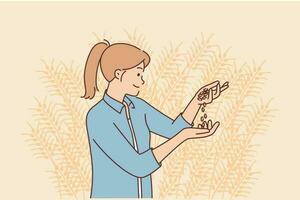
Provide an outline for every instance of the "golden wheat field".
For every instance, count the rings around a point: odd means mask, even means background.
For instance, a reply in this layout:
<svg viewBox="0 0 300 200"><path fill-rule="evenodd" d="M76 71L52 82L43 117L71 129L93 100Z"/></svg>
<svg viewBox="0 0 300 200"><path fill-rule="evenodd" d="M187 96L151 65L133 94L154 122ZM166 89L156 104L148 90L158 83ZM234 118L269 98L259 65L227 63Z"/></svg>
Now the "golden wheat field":
<svg viewBox="0 0 300 200"><path fill-rule="evenodd" d="M181 112L200 87L215 80L226 81L230 81L230 88L213 103L206 107L206 112L213 121L219 120L221 125L216 134L212 137L206 139L192 140L186 142L179 147L168 157L164 161L161 168L153 174L153 180L154 198L161 199L179 197L187 199L234 199L251 194L251 188L259 176L259 170L255 166L256 154L259 149L255 139L265 132L272 121L275 110L272 106L271 97L263 100L260 93L267 80L269 73L264 70L264 62L254 62L238 65L235 58L230 56L229 49L224 49L214 42L214 35L201 33L187 48L183 48L182 43L173 43L161 49L154 49L159 54L151 62L145 73L146 82L139 96L143 98L164 113L173 118ZM32 110L32 119L28 120L29 131L24 136L35 157L49 162L49 179L56 188L61 199L89 199L91 179L91 171L89 151L85 122L85 117L89 108L100 99L107 84L99 72L98 77L98 86L100 91L93 100L87 100L79 97L84 94L83 74L84 66L77 65L75 61L69 62L52 59L41 61L42 69L36 72L49 94L41 99L35 97L36 105ZM128 43L133 44L147 51L151 55L152 50L144 34L134 31L130 33L125 31ZM112 44L117 40L106 35L95 34L96 41L90 46L107 38ZM156 146L165 140L153 134L151 146ZM200 114L198 114L194 125L200 124Z"/></svg>

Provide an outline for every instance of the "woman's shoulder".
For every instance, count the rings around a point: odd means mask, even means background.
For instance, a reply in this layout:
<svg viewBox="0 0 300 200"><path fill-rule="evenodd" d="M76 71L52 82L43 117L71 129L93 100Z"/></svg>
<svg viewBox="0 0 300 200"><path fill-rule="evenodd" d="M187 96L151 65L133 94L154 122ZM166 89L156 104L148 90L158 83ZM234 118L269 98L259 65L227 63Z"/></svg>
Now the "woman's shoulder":
<svg viewBox="0 0 300 200"><path fill-rule="evenodd" d="M102 98L102 100L101 100L89 109L87 113L87 121L90 118L107 118L109 114L109 110L108 110L106 105L105 104L105 103Z"/></svg>

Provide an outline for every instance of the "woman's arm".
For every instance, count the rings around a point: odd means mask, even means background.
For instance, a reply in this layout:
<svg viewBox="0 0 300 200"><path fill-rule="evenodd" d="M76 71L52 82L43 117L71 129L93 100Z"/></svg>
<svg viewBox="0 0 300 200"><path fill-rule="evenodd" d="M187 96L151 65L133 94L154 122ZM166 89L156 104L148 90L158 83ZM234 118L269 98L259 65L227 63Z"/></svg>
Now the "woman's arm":
<svg viewBox="0 0 300 200"><path fill-rule="evenodd" d="M134 148L114 122L111 122L101 115L95 112L91 113L88 113L86 122L89 140L93 158L98 159L98 155L101 155L101 152L105 154L108 158L123 170L131 175L138 177L143 177L147 176L157 170L161 165L157 161L153 154L152 149L147 149L146 151L137 153Z"/></svg>
<svg viewBox="0 0 300 200"><path fill-rule="evenodd" d="M201 104L198 103L194 97L189 103L185 109L184 110L182 114L183 118L189 123L192 124L199 111L201 107Z"/></svg>
<svg viewBox="0 0 300 200"><path fill-rule="evenodd" d="M160 163L171 153L181 144L185 141L189 139L205 138L215 133L215 132L220 124L221 123L217 122L211 127L208 127L208 129L190 128L186 128L181 131L176 135L170 139L153 149L153 153L158 163Z"/></svg>
<svg viewBox="0 0 300 200"><path fill-rule="evenodd" d="M177 134L183 129L188 127L192 127L193 125L192 123L188 123L182 115L182 113L181 113L174 119L171 118L166 115L141 98L139 98L139 105L138 103L139 109L144 111L144 119L146 124L149 131L153 133L161 136L167 139L169 139L173 137Z"/></svg>

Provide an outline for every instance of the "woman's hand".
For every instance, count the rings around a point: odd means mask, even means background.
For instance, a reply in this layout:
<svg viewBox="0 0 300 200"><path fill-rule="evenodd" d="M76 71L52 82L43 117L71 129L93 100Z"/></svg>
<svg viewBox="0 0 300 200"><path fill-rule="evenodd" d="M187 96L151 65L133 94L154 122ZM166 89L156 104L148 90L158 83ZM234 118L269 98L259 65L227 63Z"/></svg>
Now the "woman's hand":
<svg viewBox="0 0 300 200"><path fill-rule="evenodd" d="M229 82L228 81L226 82L221 86L220 87L220 83L218 80L204 86L198 90L193 100L194 101L196 101L198 105L208 104L212 103L213 100L218 98L220 96L221 92L225 91L229 86Z"/></svg>
<svg viewBox="0 0 300 200"><path fill-rule="evenodd" d="M153 153L158 163L159 162L160 163L171 153L181 144L185 141L189 139L193 139L204 138L213 135L216 131L220 124L221 123L217 122L212 125L212 121L210 119L207 124L204 125L204 128L186 128L180 131L180 132L170 139L161 144L153 149Z"/></svg>
<svg viewBox="0 0 300 200"><path fill-rule="evenodd" d="M219 97L222 92L226 90L229 86L229 81L225 82L221 87L219 81L215 81L211 83L206 85L199 89L195 95L191 100L184 110L182 115L187 122L192 123L194 120L201 106L205 106L206 104L210 104L213 100Z"/></svg>
<svg viewBox="0 0 300 200"><path fill-rule="evenodd" d="M213 125L211 120L209 120L208 123L205 123L204 126L198 125L198 128L193 128L195 127L190 128L186 128L182 130L179 134L180 134L183 136L184 140L191 139L203 138L208 137L214 134L221 123L217 121Z"/></svg>

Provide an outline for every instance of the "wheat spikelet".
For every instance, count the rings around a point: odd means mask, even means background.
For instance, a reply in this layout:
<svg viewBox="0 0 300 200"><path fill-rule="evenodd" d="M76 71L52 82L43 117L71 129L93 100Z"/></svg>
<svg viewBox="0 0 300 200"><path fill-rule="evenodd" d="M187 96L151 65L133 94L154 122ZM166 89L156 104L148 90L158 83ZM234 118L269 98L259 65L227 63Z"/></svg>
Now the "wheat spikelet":
<svg viewBox="0 0 300 200"><path fill-rule="evenodd" d="M247 77L245 81L248 83L246 88L243 88L242 93L237 103L237 107L240 107L240 112L236 114L235 120L230 122L227 127L233 127L231 128L237 129L244 123L248 112L242 108L246 105L243 105L243 101L247 101L245 97L250 97L258 94L262 84L265 82L267 72L263 72L262 69L261 65L257 67L254 64L253 70L249 69L249 73L245 76L242 77Z"/></svg>
<svg viewBox="0 0 300 200"><path fill-rule="evenodd" d="M240 169L240 170L238 174L240 175L236 177L236 181L234 185L231 185L230 195L232 200L235 197L247 197L250 193L250 189L251 191L250 185L253 185L253 180L257 179L254 177L259 173L253 170L253 166L255 162L252 162L252 164L244 168Z"/></svg>
<svg viewBox="0 0 300 200"><path fill-rule="evenodd" d="M153 66L149 67L149 69L147 73L149 74L147 81L146 79L146 84L148 81L150 85L151 83L151 95L149 95L145 96L146 92L141 93L141 95L149 100L149 102L154 102L159 105L159 103L163 101L163 100L160 95L166 95L163 93L167 91L163 90L165 89L166 80L171 78L169 77L172 76L172 77L176 76L176 70L173 70L176 68L180 65L183 59L183 54L180 52L181 48L181 44L176 45L174 46L171 42L168 47L163 48L158 57L157 60Z"/></svg>
<svg viewBox="0 0 300 200"><path fill-rule="evenodd" d="M78 184L73 180L74 178L73 174L69 172L69 170L63 166L55 166L54 170L49 171L50 173L50 179L53 182L59 193L61 198L65 196L71 197L75 199L79 199L77 197Z"/></svg>
<svg viewBox="0 0 300 200"><path fill-rule="evenodd" d="M248 108L247 100L254 91L258 92L259 89L266 79L265 75L267 73L262 71L262 65L258 66L258 67L255 65L251 67L247 66L244 65L243 70L244 71L236 84L239 88L238 90L239 94L238 96L230 101L224 106L224 110L229 111L227 112L222 112L225 113L222 117L223 120L224 118L224 124L226 124L225 128L228 129L237 129L242 123L243 125L244 120L249 112L247 109Z"/></svg>
<svg viewBox="0 0 300 200"><path fill-rule="evenodd" d="M230 89L228 90L223 94L222 93L222 98L217 100L214 105L210 106L213 107L208 110L213 113L211 114L214 116L213 119L216 119L218 115L220 118L220 110L222 109L222 105L224 108L224 104L226 105L234 100L240 93L240 89L238 81L244 73L241 66L239 69L236 65L236 62L233 62L233 64L231 68L228 68L228 70L226 70L226 75L224 75L224 79L230 82ZM221 112L221 114L223 113L225 112ZM219 120L223 120L223 117L222 119Z"/></svg>
<svg viewBox="0 0 300 200"><path fill-rule="evenodd" d="M42 125L43 130L45 135L46 134L50 134L53 139L53 143L55 146L55 159L63 160L62 161L62 162L66 168L68 168L76 170L79 175L81 172L80 168L79 170L80 163L78 155L76 154L77 148L72 148L74 145L70 145L73 143L72 142L68 136L72 135L73 133L67 135L61 130L64 130L57 121L58 121L56 118L54 113L57 113L51 108L54 108L48 105L44 102L42 103L38 101L38 106L35 110L37 114L33 114L39 117L36 118L37 123ZM87 181L81 177L81 178L82 179L77 181L83 184ZM83 188L87 188L87 186L83 185ZM81 147L77 145L75 145L75 146Z"/></svg>
<svg viewBox="0 0 300 200"><path fill-rule="evenodd" d="M252 67L246 63L241 66L240 69L236 69L235 62L232 68L228 68L227 73L228 80L230 80L231 87L229 91L228 91L221 97L223 98L219 100L214 104L209 106L208 109L209 112L212 112L215 117L219 115L219 111L223 110L222 105L227 99L227 104L236 108L240 108L244 106L245 99L249 97L254 97L260 93L258 92L262 89L261 87L264 83L266 79L267 72L262 71L262 67L264 62L257 66L255 62L253 61ZM237 116L236 120L230 120L233 122L239 122L238 118ZM241 115L244 114L239 109ZM232 127L232 123L227 125ZM222 115L223 119L228 117L223 116ZM238 106L235 107L236 103Z"/></svg>
<svg viewBox="0 0 300 200"><path fill-rule="evenodd" d="M58 106L61 113L64 117L64 121L67 126L75 127L80 129L85 128L85 114L88 108L85 100L79 99L79 92L81 91L76 90L75 97L74 99L71 94L74 94L74 88L78 87L78 82L81 82L83 80L79 76L75 77L74 75L71 80L69 72L76 72L76 70L72 70L63 63L59 63L55 68L54 64L53 60L52 63L48 64L44 62L45 66L45 70L38 71L42 73L42 79L46 83L46 87L53 88L48 92L57 91L51 94L61 97L64 103L57 103Z"/></svg>
<svg viewBox="0 0 300 200"><path fill-rule="evenodd" d="M73 69L71 67L67 67L62 61L58 66L64 66L60 69L53 67L53 61L51 65L45 64L46 71L39 71L48 75L42 78L46 78L46 82L53 88L57 88L57 91L61 91L57 95L61 95L63 99L63 103L57 103L61 117L62 115L65 126L65 132L67 132L66 130L72 131L70 135L73 136L79 131L81 132L81 136L85 135L85 113L88 107L85 100L81 101L78 97L79 97L79 90L73 88L79 87L79 82L83 80L78 74L79 70ZM83 140L79 140L82 138L77 137L78 142L78 146L80 150L88 149L88 143ZM61 126L56 129L62 131ZM62 121L61 119L55 121ZM58 71L61 73L56 73Z"/></svg>
<svg viewBox="0 0 300 200"><path fill-rule="evenodd" d="M184 159L183 154L180 154L180 149L183 147L180 147L174 151L172 155L171 155L167 158L166 159L163 166L163 178L159 190L159 198L164 198L170 195L176 195L178 194L178 190L180 186L180 176L176 176L176 174L182 174L184 169ZM175 164L173 159L177 159Z"/></svg>
<svg viewBox="0 0 300 200"><path fill-rule="evenodd" d="M31 130L30 133L26 133L24 134L26 137L26 141L28 141L29 145L34 152L34 156L36 156L36 158L49 159L53 156L55 147L55 143L52 142L50 137L46 134L43 134L41 130L41 126L37 126L37 128L34 128L29 122L28 125L29 126Z"/></svg>
<svg viewBox="0 0 300 200"><path fill-rule="evenodd" d="M206 39L202 33L202 39L200 42L197 37L192 44L191 51L188 51L185 57L185 63L181 66L171 70L169 70L173 72L168 74L168 79L166 79L166 83L167 87L162 93L161 98L164 100L160 104L160 108L164 108L168 104L179 101L184 101L181 97L182 94L190 94L189 87L191 85L189 81L191 77L191 72L201 63L208 59L210 55L209 52L215 47L211 43L211 35ZM177 75L180 74L180 76Z"/></svg>
<svg viewBox="0 0 300 200"><path fill-rule="evenodd" d="M220 46L216 45L212 52L211 50L211 55L208 63L202 70L202 85L209 83L210 83L216 80L220 80L221 82L226 81L230 81L229 77L234 69L235 65L235 59L234 59L228 56L230 48L227 49L223 52ZM221 101L218 99L214 104L210 105L206 108L207 112L211 113L215 113L219 106L218 101ZM215 115L213 119L215 119L217 115ZM229 85L232 85L231 81ZM223 95L221 99L224 99ZM199 117L201 117L200 114Z"/></svg>
<svg viewBox="0 0 300 200"><path fill-rule="evenodd" d="M207 192L208 188L209 175L213 169L213 165L214 159L212 152L206 152L208 151L207 144L199 144L198 142L198 145L203 145L201 149L196 147L199 147L197 146L193 146L194 149L189 151L192 157L189 162L186 163L190 176L189 176L184 189L184 196L189 199L193 198L191 197L202 195L200 196L205 196ZM197 143L195 141L193 145Z"/></svg>
<svg viewBox="0 0 300 200"><path fill-rule="evenodd" d="M68 91L70 95L70 98L74 99L78 99L82 96L84 91L83 74L83 65L81 70L80 66L77 66L76 64L76 67L73 60L69 65L66 64L62 61L60 61L60 64L62 67L61 75L63 80L64 80L64 86L66 87L66 91ZM85 109L89 109L91 106L87 100L85 100L81 99L80 103L85 105ZM101 88L102 84L99 84L102 79L98 79L99 83L98 84L99 88Z"/></svg>
<svg viewBox="0 0 300 200"><path fill-rule="evenodd" d="M210 35L206 37L202 32L201 34L201 39L200 39L196 37L192 43L185 56L186 66L188 66L196 70L200 68L203 69L203 67L206 67L210 65L210 60L214 53L214 49L218 46L215 44L213 44L211 40L214 34L210 34Z"/></svg>
<svg viewBox="0 0 300 200"><path fill-rule="evenodd" d="M210 59L211 63L204 69L203 73L203 77L202 77L204 82L207 83L211 82L217 79L224 78L224 75L228 69L228 68L232 67L232 61L233 63L234 59L228 57L228 53L230 49L231 48L229 48L223 52L219 46L217 46L216 50L213 52L211 60Z"/></svg>
<svg viewBox="0 0 300 200"><path fill-rule="evenodd" d="M66 85L62 76L62 71L61 64L62 63L56 64L54 59L52 59L50 63L48 63L44 60L40 60L43 62L44 66L45 67L41 70L38 70L36 71L40 73L40 78L43 83L44 83L46 88L47 88L50 95L55 96L69 98L70 93L68 93L67 88L64 86Z"/></svg>
<svg viewBox="0 0 300 200"><path fill-rule="evenodd" d="M44 132L42 127L38 125L35 127L28 123L28 124L31 129L30 133L27 133L23 135L27 136L26 139L28 141L30 146L34 152L34 155L38 158L48 159L51 163L53 167L55 170L57 176L59 176L60 180L59 182L53 180L53 182L57 188L58 192L59 192L61 197L65 195L71 196L76 198L76 192L74 192L74 187L73 189L72 184L69 180L66 175L62 170L61 168L58 168L59 162L55 157L55 153L56 143L52 141L50 137ZM49 178L52 179L52 176Z"/></svg>
<svg viewBox="0 0 300 200"><path fill-rule="evenodd" d="M50 95L61 97L63 100L65 109L66 109L73 113L76 124L80 124L83 123L84 118L82 110L82 105L77 105L81 103L79 98L72 98L73 91L72 89L70 90L70 85L69 87L70 80L69 75L66 74L68 73L63 73L63 67L60 67L64 64L63 63L59 63L56 67L53 59L50 64L46 63L43 59L44 67L44 68L45 69L37 71L41 73L41 80L46 84L44 85L48 88ZM77 87L77 85L73 86L71 86L71 88ZM73 85L77 84L75 83L71 81ZM77 117L80 116L80 118ZM76 109L79 108L78 110Z"/></svg>
<svg viewBox="0 0 300 200"><path fill-rule="evenodd" d="M38 100L36 97L34 97L36 101L37 105L35 108L30 108L33 112L33 116L35 120L35 121L39 122L39 124L46 134L47 133L52 133L59 130L59 132L63 132L64 125L63 123L63 119L62 115L59 110L58 105L57 103L53 103L48 101L45 97L43 101Z"/></svg>
<svg viewBox="0 0 300 200"><path fill-rule="evenodd" d="M110 34L105 31L103 32L100 34L99 34L95 32L92 33L95 38L96 41L90 42L89 44L91 47L95 45L95 43L104 42L104 40L108 40L110 43L111 44L116 42L118 41L116 41L112 38Z"/></svg>
<svg viewBox="0 0 300 200"><path fill-rule="evenodd" d="M130 33L129 31L125 30L124 31L126 34L127 38L126 42L128 42L128 43L136 46L141 49L145 51L149 54L151 54L151 49L150 45L146 39L145 35L141 33L136 29L132 32L134 33Z"/></svg>
<svg viewBox="0 0 300 200"><path fill-rule="evenodd" d="M83 90L84 92L84 85L83 83L78 81L83 79L83 75L82 77L83 71L79 66L74 66L74 61L73 61L68 65L66 64L62 61L60 61L60 64L62 69L61 74L64 81L65 86L71 95L71 97L80 97L82 93Z"/></svg>
<svg viewBox="0 0 300 200"><path fill-rule="evenodd" d="M186 79L187 86L182 88L183 92L185 92L188 99L192 98L194 95L200 88L202 86L217 79L221 80L225 80L227 74L229 70L227 69L232 67L234 59L228 57L228 53L229 49L222 53L220 46L212 43L211 39L213 35L210 35L206 40L202 33L202 40L201 42L196 38L186 57L187 66L191 68L190 77ZM211 106L209 106L207 111L211 112ZM200 121L201 116L198 117L200 118L195 120Z"/></svg>
<svg viewBox="0 0 300 200"><path fill-rule="evenodd" d="M272 113L273 109L270 108L270 100L269 102L265 104L257 105L253 106L253 111L251 116L248 120L246 124L246 132L242 138L244 140L240 142L240 146L236 152L235 151L234 155L230 155L231 158L228 161L227 166L224 166L221 175L217 176L217 180L215 184L214 182L213 188L214 192L212 194L211 198L213 198L217 191L224 191L221 186L226 187L224 184L230 176L231 173L235 170L239 169L239 165L242 163L245 164L244 160L247 159L247 154L245 154L249 149L251 146L251 142L253 138L256 134L260 133L263 131L262 127L266 127L268 123L273 116Z"/></svg>
<svg viewBox="0 0 300 200"><path fill-rule="evenodd" d="M63 103L48 103L46 99L42 102L36 99L37 101L37 107L33 109L33 116L38 125L43 129L43 135L35 135L35 140L39 139L44 139L40 136L49 137L51 142L43 141L44 143L47 142L54 146L52 151L51 158L47 155L55 169L52 172L54 182L58 182L60 184L56 184L61 195L68 195L75 196L82 191L89 191L90 187L90 164L88 144L85 129L85 119L84 115L89 105L79 100L79 82L82 81L79 75L82 72L73 68L73 63L69 67L62 62L55 66L54 60L49 64L44 61L44 68L39 71L42 75L42 79L49 90L49 93L62 99ZM41 154L45 156L45 151L49 151L48 145L44 145L34 150L37 154ZM30 140L34 140L32 136Z"/></svg>

